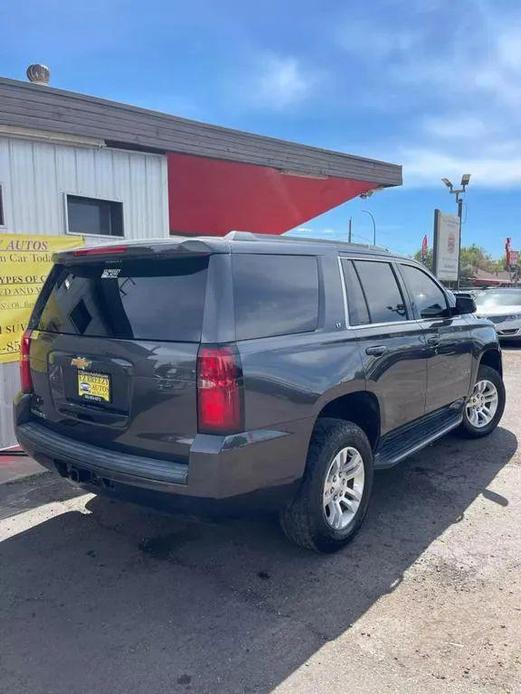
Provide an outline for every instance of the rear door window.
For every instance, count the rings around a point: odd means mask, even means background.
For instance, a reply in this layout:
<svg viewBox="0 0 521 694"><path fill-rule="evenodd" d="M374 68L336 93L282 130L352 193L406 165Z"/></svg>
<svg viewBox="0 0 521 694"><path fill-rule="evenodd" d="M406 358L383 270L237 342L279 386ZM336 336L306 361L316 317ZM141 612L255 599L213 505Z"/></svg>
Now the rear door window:
<svg viewBox="0 0 521 694"><path fill-rule="evenodd" d="M208 262L208 256L203 257L161 260L130 260L117 263L91 262L75 265L56 265L44 289L43 306L38 306L32 327L43 331L79 335L128 339L200 342L203 318Z"/></svg>
<svg viewBox="0 0 521 694"><path fill-rule="evenodd" d="M353 326L362 325L370 323L369 314L365 297L357 273L351 260L343 260L342 262L346 286L346 290L348 305L348 313L349 325Z"/></svg>
<svg viewBox="0 0 521 694"><path fill-rule="evenodd" d="M237 340L243 340L264 337L308 332L317 329L319 300L317 258L310 256L301 256L261 254L233 254L234 296Z"/></svg>
<svg viewBox="0 0 521 694"><path fill-rule="evenodd" d="M404 300L392 267L390 263L373 261L354 261L354 265L358 274L366 300L369 312L371 323L381 323L403 321L407 320L407 312Z"/></svg>

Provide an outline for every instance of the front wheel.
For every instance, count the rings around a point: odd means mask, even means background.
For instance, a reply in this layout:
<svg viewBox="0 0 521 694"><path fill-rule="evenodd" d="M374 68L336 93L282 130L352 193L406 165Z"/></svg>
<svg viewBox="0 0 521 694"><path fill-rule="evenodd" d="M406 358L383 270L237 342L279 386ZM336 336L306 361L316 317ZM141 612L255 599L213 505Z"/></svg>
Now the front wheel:
<svg viewBox="0 0 521 694"><path fill-rule="evenodd" d="M298 495L281 514L281 525L288 538L298 545L321 552L335 552L351 540L359 529L367 510L373 479L373 460L371 447L365 433L355 424L331 418L322 418L316 425L309 448L305 474Z"/></svg>
<svg viewBox="0 0 521 694"><path fill-rule="evenodd" d="M490 434L497 426L502 416L505 405L505 391L503 382L500 374L490 367L483 365L479 367L478 374L472 393L465 404L462 423L460 427L460 433L469 438L479 438Z"/></svg>

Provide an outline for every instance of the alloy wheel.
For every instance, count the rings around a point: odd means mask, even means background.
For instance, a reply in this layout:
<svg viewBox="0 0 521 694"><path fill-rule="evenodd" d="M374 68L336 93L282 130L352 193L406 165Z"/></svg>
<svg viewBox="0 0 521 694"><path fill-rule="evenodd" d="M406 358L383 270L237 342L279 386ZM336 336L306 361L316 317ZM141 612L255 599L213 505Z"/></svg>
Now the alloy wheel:
<svg viewBox="0 0 521 694"><path fill-rule="evenodd" d="M476 382L473 391L466 405L466 413L469 423L476 428L482 428L486 426L491 422L495 415L498 407L499 399L498 392L495 384L488 380L484 379Z"/></svg>
<svg viewBox="0 0 521 694"><path fill-rule="evenodd" d="M326 475L323 492L323 507L326 520L329 525L336 530L343 530L351 523L355 516L361 503L365 481L365 471L362 456L355 447L347 447L340 450L333 459Z"/></svg>

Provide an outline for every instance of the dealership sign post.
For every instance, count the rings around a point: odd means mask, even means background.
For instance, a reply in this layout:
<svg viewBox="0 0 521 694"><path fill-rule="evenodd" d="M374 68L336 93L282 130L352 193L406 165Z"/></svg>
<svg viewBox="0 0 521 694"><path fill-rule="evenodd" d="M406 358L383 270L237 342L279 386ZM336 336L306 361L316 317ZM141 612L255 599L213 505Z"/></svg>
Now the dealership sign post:
<svg viewBox="0 0 521 694"><path fill-rule="evenodd" d="M460 241L460 220L457 215L447 214L436 208L434 218L433 264L434 273L438 279L445 281L458 281L459 267Z"/></svg>

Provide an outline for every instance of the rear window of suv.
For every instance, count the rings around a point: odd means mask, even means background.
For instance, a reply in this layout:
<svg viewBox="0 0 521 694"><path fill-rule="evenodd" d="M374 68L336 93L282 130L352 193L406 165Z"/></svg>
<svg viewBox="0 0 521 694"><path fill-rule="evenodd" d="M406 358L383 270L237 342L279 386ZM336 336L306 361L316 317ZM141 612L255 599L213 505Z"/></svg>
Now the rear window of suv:
<svg viewBox="0 0 521 694"><path fill-rule="evenodd" d="M371 323L380 323L404 321L408 318L404 300L391 264L385 262L357 260L354 264L367 304Z"/></svg>
<svg viewBox="0 0 521 694"><path fill-rule="evenodd" d="M262 254L233 254L234 296L237 340L241 340L314 331L317 327L319 299L317 258L310 256L301 256Z"/></svg>
<svg viewBox="0 0 521 694"><path fill-rule="evenodd" d="M201 337L208 263L208 256L203 257L161 260L130 260L117 263L91 262L75 265L56 265L51 273L32 323L33 329L66 334L127 339L198 342Z"/></svg>

